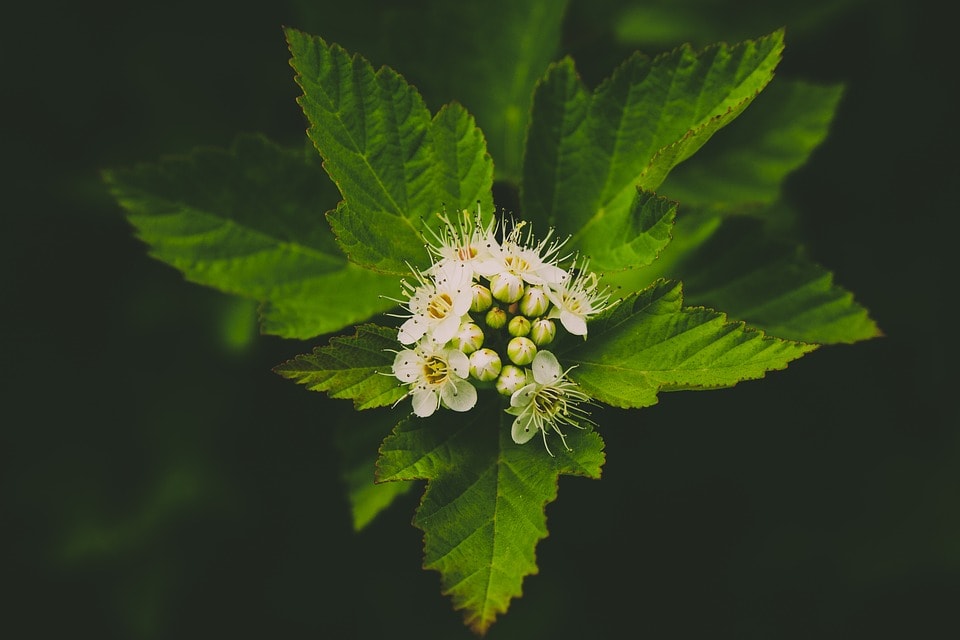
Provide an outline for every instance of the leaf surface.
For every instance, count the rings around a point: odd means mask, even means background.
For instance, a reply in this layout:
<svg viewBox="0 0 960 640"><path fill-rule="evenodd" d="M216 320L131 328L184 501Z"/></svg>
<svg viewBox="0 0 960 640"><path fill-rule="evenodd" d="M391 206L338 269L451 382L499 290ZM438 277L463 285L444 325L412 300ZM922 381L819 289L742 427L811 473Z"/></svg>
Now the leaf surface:
<svg viewBox="0 0 960 640"><path fill-rule="evenodd" d="M654 262L671 241L678 203L638 188L627 215L621 216L607 216L597 222L594 228L594 239L589 246L590 268L599 273L644 267Z"/></svg>
<svg viewBox="0 0 960 640"><path fill-rule="evenodd" d="M718 134L690 160L675 168L660 188L660 192L683 203L684 207L693 205L726 206L774 202L780 198L784 178L808 161L813 152L825 139L843 93L842 85L822 86L800 81L783 80L778 78L758 96L748 111Z"/></svg>
<svg viewBox="0 0 960 640"><path fill-rule="evenodd" d="M378 481L425 479L428 483L413 523L424 532L424 567L440 572L443 592L451 597L455 609L463 611L466 624L482 635L513 599L521 595L524 576L537 573L535 547L547 534L545 507L556 498L558 475L579 475L598 479L604 459L602 440L594 431L571 429L567 436L570 452L557 445L552 448L557 457L550 457L536 438L525 445L516 445L509 436L512 417L504 413L493 398L482 398L487 401L461 417L444 410L427 419L412 418L402 421L383 443L377 465Z"/></svg>
<svg viewBox="0 0 960 640"><path fill-rule="evenodd" d="M457 103L444 106L433 118L416 89L388 66L375 71L362 56L348 54L343 48L294 29L285 30L297 81L303 92L298 100L310 125L308 135L323 158L323 166L337 186L344 200L328 217L341 247L353 262L384 272L405 275L409 273L408 264L423 265L427 260L421 235L425 225L437 228L441 222L433 215L445 208L474 210L478 204L485 213L492 214L492 161L486 150L486 143L472 116Z"/></svg>
<svg viewBox="0 0 960 640"><path fill-rule="evenodd" d="M302 150L284 150L260 136L240 136L229 150L199 149L186 156L167 158L157 163L104 173L104 179L152 256L178 269L190 281L261 302L261 331L283 337L305 339L338 330L393 306L378 295L397 286L397 279L363 270L349 263L337 245L322 214L336 202L336 192L312 155Z"/></svg>
<svg viewBox="0 0 960 640"><path fill-rule="evenodd" d="M591 93L581 82L570 57L552 65L535 90L531 125L526 144L521 198L525 215L536 224L548 224L573 235L573 244L589 255L606 244L607 218L622 219L629 217L637 188L652 192L658 188L672 168L696 152L712 135L742 112L771 79L783 48L783 31L733 46L716 45L695 53L688 45L651 59L639 54L633 55Z"/></svg>
<svg viewBox="0 0 960 640"><path fill-rule="evenodd" d="M404 396L408 392L392 374L393 354L398 345L396 329L367 324L357 327L354 336L333 336L328 345L316 347L311 354L300 355L275 367L274 372L311 390L325 392L332 398L353 400L355 408L360 410L391 405Z"/></svg>
<svg viewBox="0 0 960 640"><path fill-rule="evenodd" d="M766 235L760 222L749 218L729 218L707 242L684 258L673 270L674 275L683 280L686 300L720 309L731 316L778 337L822 344L851 343L879 336L881 332L864 307L854 300L853 294L835 283L832 273L812 260L801 246Z"/></svg>
<svg viewBox="0 0 960 640"><path fill-rule="evenodd" d="M702 307L684 307L680 283L660 280L641 292L632 295L594 319L589 326L589 339L563 351L563 362L575 365L568 375L597 400L621 408L637 408L656 404L659 391L696 390L729 387L745 380L761 378L769 371L783 369L791 361L817 348L813 345L770 337L744 326L743 322L729 322L724 314Z"/></svg>
<svg viewBox="0 0 960 640"><path fill-rule="evenodd" d="M462 102L474 115L487 140L498 180L519 182L524 137L529 118L534 85L544 70L554 59L561 43L561 31L567 0L489 0L483 3L452 3L441 0L429 0L424 11L413 12L398 10L399 27L411 37L398 38L392 45L397 68L403 70L429 102L440 104L455 100ZM456 38L436 37L436 33L456 33Z"/></svg>

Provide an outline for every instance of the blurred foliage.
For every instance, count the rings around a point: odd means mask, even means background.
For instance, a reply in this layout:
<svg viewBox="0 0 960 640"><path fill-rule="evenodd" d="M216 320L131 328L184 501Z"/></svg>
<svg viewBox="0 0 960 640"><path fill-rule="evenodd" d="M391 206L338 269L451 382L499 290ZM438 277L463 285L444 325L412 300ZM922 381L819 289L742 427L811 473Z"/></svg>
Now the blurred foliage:
<svg viewBox="0 0 960 640"><path fill-rule="evenodd" d="M261 131L291 146L302 142L305 129L280 27L297 26L406 71L388 55L390 28L376 28L378 3L250 4L173 2L12 8L2 57L7 123L3 136L9 166L3 253L3 355L9 368L0 454L0 494L4 515L4 626L13 637L50 638L79 630L104 639L295 636L369 638L418 633L425 637L471 638L415 554L421 535L410 523L417 492L406 494L363 531L355 534L338 467L337 440L330 427L351 404L303 391L271 372L271 367L312 345L262 336L225 342L225 323L243 328L245 312L224 296L186 283L173 270L151 260L99 185L98 171L208 144L226 147L238 132ZM813 4L843 8L809 24L787 3L764 3L766 19L788 27L782 75L848 85L832 133L810 163L791 178L790 191L812 251L875 315L888 337L849 349L822 350L765 384L712 394L669 395L642 413L607 412L600 417L609 454L600 483L568 478L548 513L554 533L537 550L543 568L488 638L618 637L622 627L650 637L948 637L960 588L959 411L947 392L947 366L956 352L931 340L949 314L948 221L958 131L949 125L956 99L945 61L952 59L948 22L931 2L891 2ZM669 40L736 39L765 32L755 11L732 2L706 2L700 19L663 35L625 35L633 22L601 18L660 6L573 1L563 26L561 49L574 55L585 78L601 77L628 49L661 50ZM447 26L434 35L454 47L462 31Z"/></svg>

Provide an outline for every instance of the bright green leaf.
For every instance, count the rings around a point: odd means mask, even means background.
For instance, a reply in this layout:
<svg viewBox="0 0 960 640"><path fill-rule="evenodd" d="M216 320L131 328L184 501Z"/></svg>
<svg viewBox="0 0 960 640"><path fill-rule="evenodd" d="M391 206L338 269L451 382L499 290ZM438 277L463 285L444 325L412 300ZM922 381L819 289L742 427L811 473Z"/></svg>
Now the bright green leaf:
<svg viewBox="0 0 960 640"><path fill-rule="evenodd" d="M608 216L598 221L594 231L594 239L589 250L590 268L595 271L611 271L640 268L652 263L671 240L671 233L677 210L677 203L639 189L627 215L620 217Z"/></svg>
<svg viewBox="0 0 960 640"><path fill-rule="evenodd" d="M850 343L879 336L880 331L865 309L854 301L852 294L834 283L832 274L811 260L801 246L764 236L759 220L732 217L703 245L679 263L672 272L684 282L685 296L688 302L722 309L729 315L778 337L823 344Z"/></svg>
<svg viewBox="0 0 960 640"><path fill-rule="evenodd" d="M331 398L352 399L357 410L391 405L404 396L407 391L391 373L397 344L397 330L370 324L357 327L354 336L333 336L328 345L315 348L311 354L300 355L275 367L273 372L306 386L309 390L326 392Z"/></svg>
<svg viewBox="0 0 960 640"><path fill-rule="evenodd" d="M304 94L298 100L310 124L308 134L324 160L323 166L340 190L344 202L329 214L330 223L342 248L353 262L388 273L408 274L407 263L422 264L427 260L421 233L426 225L436 228L440 223L434 214L445 208L474 210L479 202L483 211L492 215L492 162L486 151L486 142L471 116L458 103L445 106L432 118L419 93L391 68L381 67L376 73L366 60L320 38L287 28L286 33L297 80Z"/></svg>
<svg viewBox="0 0 960 640"><path fill-rule="evenodd" d="M557 457L551 457L537 439L523 445L514 444L509 434L512 417L504 413L493 398L481 398L486 401L462 417L445 410L427 419L411 418L400 423L382 445L377 466L378 481L427 479L428 483L413 524L424 531L424 567L440 572L443 592L451 597L455 608L463 611L467 625L482 635L515 597L521 596L523 577L537 573L535 550L538 541L547 535L545 506L556 498L558 475L579 475L598 479L604 459L602 439L593 431L570 429L567 437L570 453L561 446L552 447Z"/></svg>
<svg viewBox="0 0 960 640"><path fill-rule="evenodd" d="M397 279L372 273L348 263L337 245L322 214L336 202L336 192L313 157L303 150L284 150L258 136L241 136L229 150L199 149L191 154L133 168L106 172L104 176L110 189L154 257L179 269L188 280L261 302L261 328L265 333L304 339L337 330L390 308L393 304L378 297L383 290L394 290Z"/></svg>
<svg viewBox="0 0 960 640"><path fill-rule="evenodd" d="M607 243L605 218L627 219L638 186L648 191L656 190L672 168L692 155L719 129L734 119L770 81L783 49L783 31L734 46L716 45L695 53L688 45L651 59L635 53L592 93L583 86L569 57L552 66L535 91L531 126L525 150L522 199L525 216L538 224L555 224L560 231L573 233L573 244L588 254Z"/></svg>
<svg viewBox="0 0 960 640"><path fill-rule="evenodd" d="M533 86L549 63L555 59L561 43L561 33L567 0L487 0L481 3L452 3L445 0L419 0L414 11L405 3L359 0L337 7L338 21L329 20L329 7L311 0L297 0L302 30L323 35L327 40L364 54L369 60L388 62L415 86L432 110L452 101L460 102L474 115L487 140L495 164L496 180L519 182L523 141L529 117Z"/></svg>
<svg viewBox="0 0 960 640"><path fill-rule="evenodd" d="M721 309L729 316L776 337L820 344L852 343L879 336L881 332L864 307L857 303L850 292L835 283L830 272L812 260L802 246L771 230L771 221L787 215L781 211L786 205L778 204L760 209L755 216L726 216L715 211L708 211L682 217L674 227L673 240L657 261L643 269L605 274L605 284L627 290L638 290L660 277L683 280L686 303Z"/></svg>
<svg viewBox="0 0 960 640"><path fill-rule="evenodd" d="M818 346L769 337L738 322L729 322L724 314L702 307L684 307L680 283L660 280L640 293L632 295L591 322L589 326L589 339L563 352L563 362L576 365L568 375L598 401L622 408L637 408L656 404L659 391L692 390L730 387L744 380L762 378L767 371L783 369L791 361L817 348Z"/></svg>

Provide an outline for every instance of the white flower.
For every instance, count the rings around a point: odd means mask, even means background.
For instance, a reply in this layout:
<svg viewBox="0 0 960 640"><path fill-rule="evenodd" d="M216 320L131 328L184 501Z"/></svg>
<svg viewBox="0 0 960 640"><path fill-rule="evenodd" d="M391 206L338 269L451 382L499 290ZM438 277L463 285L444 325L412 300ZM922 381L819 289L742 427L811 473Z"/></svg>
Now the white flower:
<svg viewBox="0 0 960 640"><path fill-rule="evenodd" d="M435 343L442 345L449 341L456 334L462 319L469 311L473 298L472 285L472 273L465 264L457 262L449 262L436 269L432 279L418 272L414 272L420 284L416 287L404 281L404 286L411 294L406 306L410 316L401 326L398 333L398 340L405 345L412 344L425 336Z"/></svg>
<svg viewBox="0 0 960 640"><path fill-rule="evenodd" d="M462 412L470 410L477 402L477 391L467 379L469 372L469 359L464 353L456 349L440 347L427 341L416 349L406 349L398 352L393 363L393 374L403 382L409 384L409 391L407 395L411 397L414 413L420 417L429 417L442 405L455 411Z"/></svg>
<svg viewBox="0 0 960 640"><path fill-rule="evenodd" d="M602 311L611 306L608 302L610 294L608 287L598 290L599 278L595 273L588 271L586 262L574 275L574 268L570 270L568 279L562 285L555 285L547 290L547 296L554 305L547 318L559 318L562 325L569 333L586 337L588 331L586 321L589 317Z"/></svg>
<svg viewBox="0 0 960 640"><path fill-rule="evenodd" d="M431 229L428 230L433 237L433 241L428 241L427 248L437 259L435 264L427 273L431 273L449 263L460 263L468 267L472 276L479 264L493 257L499 249L499 244L495 237L496 219L492 218L486 225L482 221L478 202L477 212L473 218L467 210L462 210L456 227L445 215L439 216L445 226L439 234Z"/></svg>
<svg viewBox="0 0 960 640"><path fill-rule="evenodd" d="M589 402L590 398L577 384L567 378L556 357L550 351L538 351L531 365L533 380L512 394L507 412L516 416L511 429L512 439L519 444L527 443L538 431L542 435L544 446L552 457L546 438L548 427L559 435L565 448L569 451L564 434L559 427L560 423L583 429L583 423L593 423L589 418L589 413L579 406L578 402Z"/></svg>
<svg viewBox="0 0 960 640"><path fill-rule="evenodd" d="M514 226L501 245L493 248L491 257L481 261L474 267L478 273L491 279L508 274L532 285L549 285L560 284L568 278L567 272L557 266L557 262L566 258L558 258L557 255L566 240L550 242L552 229L542 241L534 246L529 246L532 238L529 232L524 240L520 236L526 223L522 222ZM519 301L522 289L515 299Z"/></svg>

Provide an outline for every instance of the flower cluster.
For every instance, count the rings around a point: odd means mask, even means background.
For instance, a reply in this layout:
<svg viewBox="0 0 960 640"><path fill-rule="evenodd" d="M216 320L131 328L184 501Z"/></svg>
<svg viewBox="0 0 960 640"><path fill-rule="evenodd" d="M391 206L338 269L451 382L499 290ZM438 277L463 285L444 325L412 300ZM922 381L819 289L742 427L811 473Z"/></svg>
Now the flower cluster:
<svg viewBox="0 0 960 640"><path fill-rule="evenodd" d="M580 405L591 400L568 376L549 347L557 337L558 330L587 339L587 319L610 306L608 289L600 287L598 277L572 255L560 255L565 241L551 240L553 233L536 243L528 226L524 222L499 225L494 221L484 224L479 212L475 217L464 209L456 225L443 216L444 227L427 243L432 265L424 271L412 269L414 280L402 282L403 321L397 336L404 348L396 353L392 374L408 387L415 415L426 418L442 407L465 413L477 404L477 387L490 386L509 399L508 413L515 416L511 431L513 440L522 445L539 432L546 448L548 430L557 433L569 451L560 425L579 427L590 422L588 413Z"/></svg>

